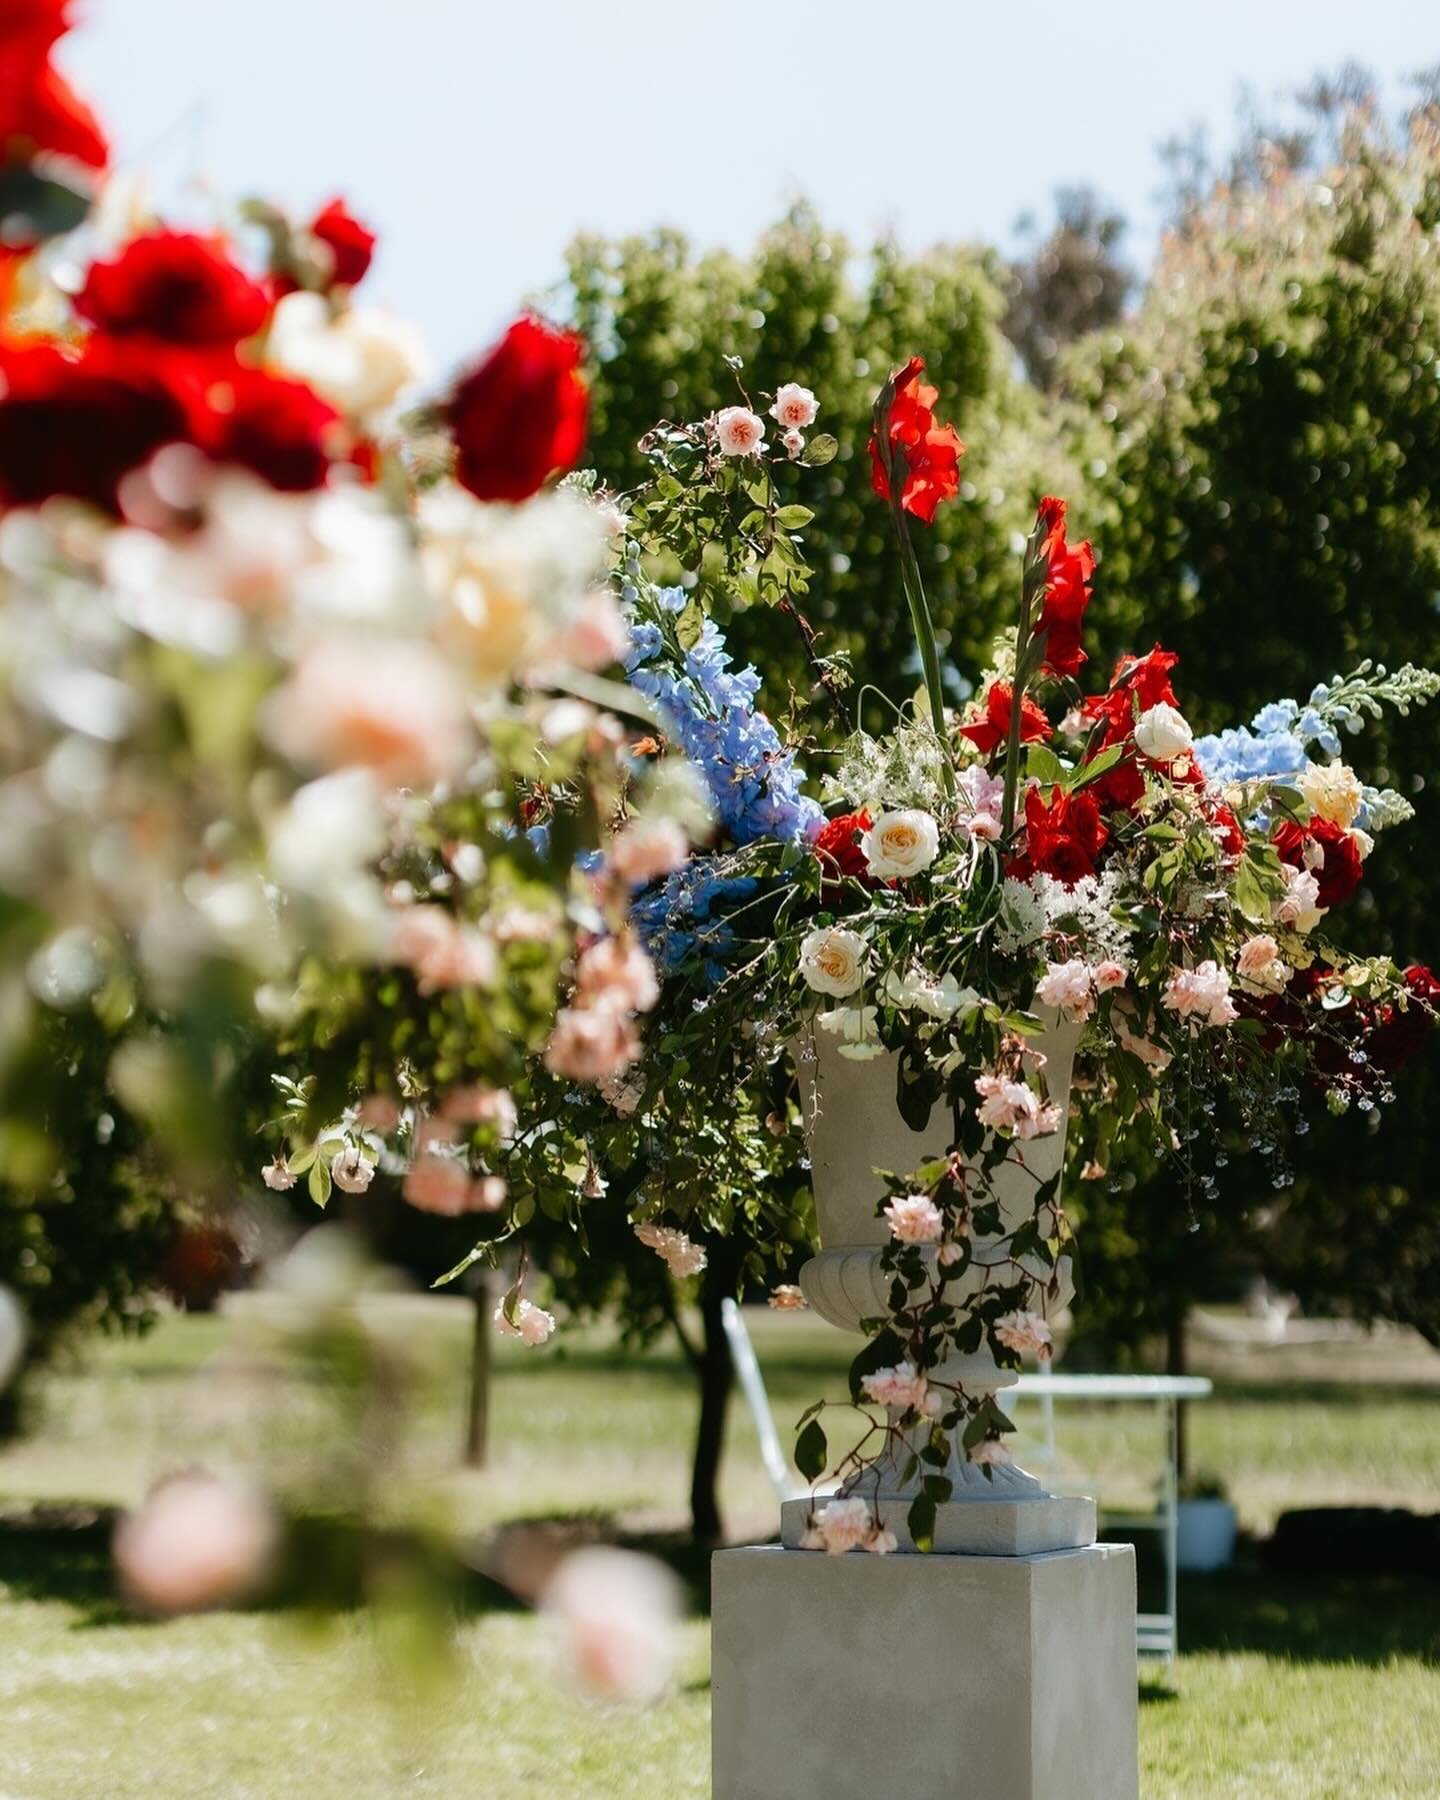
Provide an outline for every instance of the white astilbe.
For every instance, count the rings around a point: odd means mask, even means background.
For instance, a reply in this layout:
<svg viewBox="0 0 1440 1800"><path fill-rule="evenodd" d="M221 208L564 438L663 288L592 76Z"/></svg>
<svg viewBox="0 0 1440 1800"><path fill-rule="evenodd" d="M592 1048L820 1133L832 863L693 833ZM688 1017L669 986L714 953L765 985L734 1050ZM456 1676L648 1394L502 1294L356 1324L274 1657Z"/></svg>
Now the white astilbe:
<svg viewBox="0 0 1440 1800"><path fill-rule="evenodd" d="M1047 932L1060 931L1079 939L1087 959L1128 961L1132 928L1113 914L1120 895L1120 872L1112 870L1099 877L1084 877L1071 888L1045 874L1035 875L1025 882L1006 880L1002 892L1002 907L996 930L996 946L1003 954L1015 954L1039 942Z"/></svg>
<svg viewBox="0 0 1440 1800"><path fill-rule="evenodd" d="M902 725L878 740L861 731L852 735L838 751L835 769L822 778L822 799L825 804L842 803L853 810L865 808L874 816L891 809L919 808L937 814L945 810L941 747L929 725Z"/></svg>

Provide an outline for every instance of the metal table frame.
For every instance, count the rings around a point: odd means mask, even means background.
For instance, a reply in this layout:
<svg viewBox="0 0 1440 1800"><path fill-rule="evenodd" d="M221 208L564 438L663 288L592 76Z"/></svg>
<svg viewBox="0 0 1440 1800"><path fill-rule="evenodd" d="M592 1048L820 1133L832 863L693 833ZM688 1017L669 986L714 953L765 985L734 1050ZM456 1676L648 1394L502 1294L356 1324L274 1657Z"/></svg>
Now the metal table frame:
<svg viewBox="0 0 1440 1800"><path fill-rule="evenodd" d="M1177 1570L1178 1442L1178 1401L1207 1398L1214 1390L1211 1380L1201 1377L1108 1375L1022 1374L1017 1384L999 1395L1003 1405L1006 1396L1039 1399L1042 1412L1044 1456L1052 1470L1056 1463L1055 1401L1065 1398L1155 1404L1162 1415L1166 1448L1159 1507L1156 1513L1111 1515L1105 1518L1105 1528L1125 1531L1156 1530L1162 1534L1165 1570L1165 1611L1157 1613L1137 1613L1136 1653L1172 1662L1178 1647Z"/></svg>

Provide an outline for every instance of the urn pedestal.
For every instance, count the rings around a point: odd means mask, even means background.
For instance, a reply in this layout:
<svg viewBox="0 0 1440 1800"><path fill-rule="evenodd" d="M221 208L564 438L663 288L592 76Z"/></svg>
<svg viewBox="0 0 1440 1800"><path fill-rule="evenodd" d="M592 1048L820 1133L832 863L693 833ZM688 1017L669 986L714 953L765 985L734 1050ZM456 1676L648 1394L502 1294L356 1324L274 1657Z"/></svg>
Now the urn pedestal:
<svg viewBox="0 0 1440 1800"><path fill-rule="evenodd" d="M1134 1552L1129 1546L1095 1546L1030 1556L820 1554L769 1547L720 1551L712 1558L712 1800L1103 1800L1136 1800L1138 1789Z"/></svg>
<svg viewBox="0 0 1440 1800"><path fill-rule="evenodd" d="M808 1499L784 1503L781 1546L720 1551L712 1561L713 1796L719 1800L1056 1800L1135 1800L1138 1789L1134 1552L1129 1546L1096 1545L1093 1501L1055 1496L1017 1467L983 1470L951 1458L952 1500L938 1507L932 1552L917 1553L905 1521L914 1490L904 1479L905 1451L846 1486L876 1506L900 1553L831 1555L797 1548L812 1507ZM893 1058L848 1062L825 1038L797 1048L823 1249L800 1273L812 1309L844 1330L887 1312L888 1279L879 1268L887 1228L874 1209L883 1191L875 1167L907 1172L947 1149L946 1120L937 1114L929 1131L912 1132L897 1112ZM963 1281L973 1288L997 1277L1012 1232L1034 1214L1036 1188L1062 1167L1064 1132L1023 1145L1026 1167L997 1172L1002 1233L981 1242ZM1077 1031L1053 1020L1043 1039L1051 1098L1065 1106ZM950 1360L941 1374L977 1391L1004 1389L1017 1379L983 1352ZM1022 1263L1034 1283L1030 1310L1051 1314L1070 1299L1070 1270Z"/></svg>

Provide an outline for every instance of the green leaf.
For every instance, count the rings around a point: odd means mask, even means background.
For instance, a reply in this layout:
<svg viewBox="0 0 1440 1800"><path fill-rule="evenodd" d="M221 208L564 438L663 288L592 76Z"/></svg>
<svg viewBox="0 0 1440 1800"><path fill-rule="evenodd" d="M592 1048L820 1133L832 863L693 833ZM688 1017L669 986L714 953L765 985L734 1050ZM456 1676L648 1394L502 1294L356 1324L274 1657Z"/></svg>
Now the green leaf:
<svg viewBox="0 0 1440 1800"><path fill-rule="evenodd" d="M1125 753L1126 747L1123 743L1109 747L1101 752L1078 771L1071 784L1072 791L1076 791L1105 774L1118 763Z"/></svg>
<svg viewBox="0 0 1440 1800"><path fill-rule="evenodd" d="M923 1493L912 1502L907 1515L907 1522L910 1534L918 1550L927 1551L933 1548L933 1543L936 1514L936 1503L927 1493Z"/></svg>
<svg viewBox="0 0 1440 1800"><path fill-rule="evenodd" d="M1060 760L1047 746L1034 744L1029 747L1027 755L1027 774L1045 786L1063 785L1067 772Z"/></svg>
<svg viewBox="0 0 1440 1800"><path fill-rule="evenodd" d="M809 523L815 516L812 509L798 504L791 504L779 508L775 516L775 524L779 529L787 531L799 530Z"/></svg>
<svg viewBox="0 0 1440 1800"><path fill-rule="evenodd" d="M323 1209L327 1205L332 1189L332 1182L329 1169L325 1162L317 1157L310 1166L308 1177L308 1189L310 1196L316 1205Z"/></svg>
<svg viewBox="0 0 1440 1800"><path fill-rule="evenodd" d="M705 619L704 611L693 598L687 604L676 621L676 635L683 650L690 651L702 636Z"/></svg>
<svg viewBox="0 0 1440 1800"><path fill-rule="evenodd" d="M838 441L833 435L822 433L810 438L799 461L811 467L822 467L832 461L838 453Z"/></svg>
<svg viewBox="0 0 1440 1800"><path fill-rule="evenodd" d="M795 1448L795 1463L802 1476L813 1482L824 1472L828 1458L828 1446L825 1432L817 1419L811 1418L800 1431Z"/></svg>

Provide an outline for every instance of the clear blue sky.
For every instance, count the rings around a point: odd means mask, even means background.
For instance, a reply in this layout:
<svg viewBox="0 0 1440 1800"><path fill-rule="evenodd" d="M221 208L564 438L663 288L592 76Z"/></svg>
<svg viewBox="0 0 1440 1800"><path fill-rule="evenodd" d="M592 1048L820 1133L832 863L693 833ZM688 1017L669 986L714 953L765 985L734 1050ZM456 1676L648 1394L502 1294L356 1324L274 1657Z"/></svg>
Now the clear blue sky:
<svg viewBox="0 0 1440 1800"><path fill-rule="evenodd" d="M341 189L383 235L371 292L422 323L442 364L482 345L520 297L557 277L563 244L578 227L616 233L674 222L702 243L744 246L796 194L809 195L829 222L862 239L888 227L913 244L948 238L1008 241L1017 214L1044 210L1057 184L1090 182L1134 219L1141 251L1153 237L1158 142L1195 119L1226 141L1242 82L1263 101L1354 55L1398 93L1404 75L1440 60L1440 10L1429 0L1091 0L1085 5L1036 0L335 0L84 0L85 25L65 47L65 62L105 117L124 161L159 164L164 194L198 174L227 192L261 192L303 208Z"/></svg>

